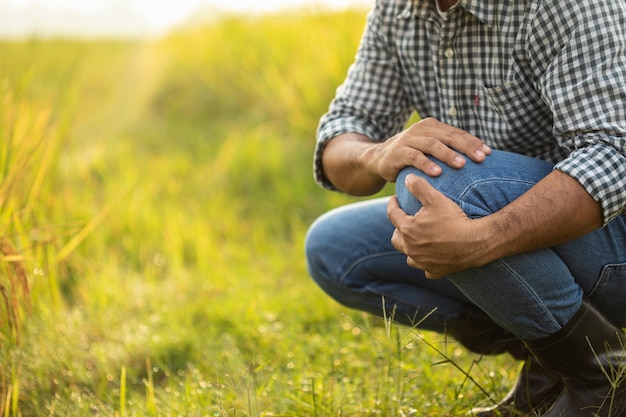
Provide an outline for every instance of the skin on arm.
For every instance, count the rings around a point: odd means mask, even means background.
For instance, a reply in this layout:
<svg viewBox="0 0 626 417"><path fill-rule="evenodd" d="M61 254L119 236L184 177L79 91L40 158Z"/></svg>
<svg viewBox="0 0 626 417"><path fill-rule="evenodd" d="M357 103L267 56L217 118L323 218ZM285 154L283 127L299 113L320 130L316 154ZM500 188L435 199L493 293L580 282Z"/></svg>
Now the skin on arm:
<svg viewBox="0 0 626 417"><path fill-rule="evenodd" d="M325 147L322 159L324 174L333 185L342 191L353 195L364 196L376 193L388 182L394 182L400 170L408 166L413 166L431 176L441 175L441 168L427 157L428 155L455 168L462 168L465 163L464 155L476 162L482 162L491 151L480 139L464 131L431 118L427 118L418 122L384 142L375 142L363 135L355 133L346 133L333 138Z"/></svg>
<svg viewBox="0 0 626 417"><path fill-rule="evenodd" d="M503 257L553 246L581 237L603 225L601 205L593 199L577 180L562 172L555 170L524 194L496 213L479 219L469 219L457 205L431 186L425 179L414 176L407 176L407 187L423 205L422 209L413 216L407 215L399 206L396 198L392 197L388 206L388 218L397 227L391 240L394 247L407 255L407 262L410 266L425 270L427 277L433 279L474 267L478 267Z"/></svg>

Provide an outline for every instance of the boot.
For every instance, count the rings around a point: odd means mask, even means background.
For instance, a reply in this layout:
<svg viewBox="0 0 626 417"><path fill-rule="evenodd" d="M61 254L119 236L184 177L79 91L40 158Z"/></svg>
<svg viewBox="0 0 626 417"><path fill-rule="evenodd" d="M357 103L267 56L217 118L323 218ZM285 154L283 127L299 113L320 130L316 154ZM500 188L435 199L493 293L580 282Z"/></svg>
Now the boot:
<svg viewBox="0 0 626 417"><path fill-rule="evenodd" d="M489 355L508 353L518 360L526 361L516 383L509 393L495 406L487 408L475 408L469 414L478 417L509 417L529 415L538 415L550 408L564 388L559 374L545 368L535 361L522 341L515 336L498 325L488 316L483 312L475 308L468 308L459 315L460 319L448 327L448 333L469 350L475 353Z"/></svg>
<svg viewBox="0 0 626 417"><path fill-rule="evenodd" d="M503 417L536 416L546 412L554 403L564 388L561 380L560 375L542 366L530 355L524 365L513 388L509 392L499 403L492 407L478 408L471 409L470 415L474 417Z"/></svg>
<svg viewBox="0 0 626 417"><path fill-rule="evenodd" d="M562 377L565 389L553 406L543 417L626 417L626 335L608 321L590 304L584 301L582 306L570 321L558 332L538 341L525 342L529 349L542 365L559 373Z"/></svg>

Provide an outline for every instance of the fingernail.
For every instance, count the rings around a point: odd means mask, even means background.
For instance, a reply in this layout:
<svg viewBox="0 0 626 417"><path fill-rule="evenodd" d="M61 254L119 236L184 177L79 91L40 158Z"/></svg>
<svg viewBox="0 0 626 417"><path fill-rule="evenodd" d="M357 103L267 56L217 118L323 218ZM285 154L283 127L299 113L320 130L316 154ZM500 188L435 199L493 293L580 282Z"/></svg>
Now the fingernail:
<svg viewBox="0 0 626 417"><path fill-rule="evenodd" d="M455 163L455 164L460 165L464 163L465 161L465 159L460 156L456 155L454 159Z"/></svg>
<svg viewBox="0 0 626 417"><path fill-rule="evenodd" d="M483 143L482 148L483 152L488 153L492 152L491 151L491 149L488 145L484 144Z"/></svg>

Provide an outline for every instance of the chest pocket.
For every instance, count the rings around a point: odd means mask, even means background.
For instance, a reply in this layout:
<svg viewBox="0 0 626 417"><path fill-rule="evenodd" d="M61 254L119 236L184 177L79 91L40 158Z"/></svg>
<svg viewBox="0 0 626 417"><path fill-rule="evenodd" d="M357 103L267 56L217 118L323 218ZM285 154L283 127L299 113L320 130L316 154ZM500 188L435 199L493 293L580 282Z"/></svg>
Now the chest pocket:
<svg viewBox="0 0 626 417"><path fill-rule="evenodd" d="M552 132L552 118L550 109L541 99L539 94L529 84L521 82L518 78L501 85L492 87L480 83L476 95L479 102L475 107L476 115L482 130L482 137L490 139L496 146L511 151L526 154L539 154L553 147L554 143Z"/></svg>

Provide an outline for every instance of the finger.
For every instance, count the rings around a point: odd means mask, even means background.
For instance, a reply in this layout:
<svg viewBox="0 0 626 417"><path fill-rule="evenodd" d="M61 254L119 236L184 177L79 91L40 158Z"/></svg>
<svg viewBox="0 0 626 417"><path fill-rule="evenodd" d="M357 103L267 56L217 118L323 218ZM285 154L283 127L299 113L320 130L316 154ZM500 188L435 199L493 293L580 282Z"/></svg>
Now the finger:
<svg viewBox="0 0 626 417"><path fill-rule="evenodd" d="M423 205L421 206L437 205L442 198L448 198L435 188L425 179L412 174L408 174L405 180L405 183L409 192Z"/></svg>
<svg viewBox="0 0 626 417"><path fill-rule="evenodd" d="M425 272L425 277L430 280L435 280L441 278L441 276L436 275L427 271L423 271Z"/></svg>
<svg viewBox="0 0 626 417"><path fill-rule="evenodd" d="M396 196L391 196L388 202L387 209L387 216L391 223L397 228L404 219L404 218L408 216L406 212L401 208L399 204Z"/></svg>
<svg viewBox="0 0 626 417"><path fill-rule="evenodd" d="M420 269L421 269L415 261L411 258L407 256L406 261L407 265L411 267L411 268Z"/></svg>
<svg viewBox="0 0 626 417"><path fill-rule="evenodd" d="M398 229L395 229L391 239L392 246L397 250L402 253L404 253L404 243L403 238L401 234Z"/></svg>
<svg viewBox="0 0 626 417"><path fill-rule="evenodd" d="M437 165L425 155L430 155L437 160L441 161L454 168L462 168L465 164L465 159L449 146L436 136L420 136L418 144L419 149L413 158L413 165L417 168L425 172L430 173L425 169L433 169L433 167Z"/></svg>
<svg viewBox="0 0 626 417"><path fill-rule="evenodd" d="M443 275L432 273L425 270L412 258L407 256L406 261L407 265L413 268L423 270L424 273L426 278L430 280L435 280L439 279L443 277Z"/></svg>
<svg viewBox="0 0 626 417"><path fill-rule="evenodd" d="M421 151L417 151L412 159L412 165L416 168L430 176L434 177L439 176L442 172L442 168L430 159Z"/></svg>
<svg viewBox="0 0 626 417"><path fill-rule="evenodd" d="M429 135L436 138L448 146L460 152L476 162L480 162L484 160L486 156L490 154L491 150L489 146L485 144L482 140L466 131L444 123L432 118L427 118L417 123L416 127L422 131L422 134Z"/></svg>

